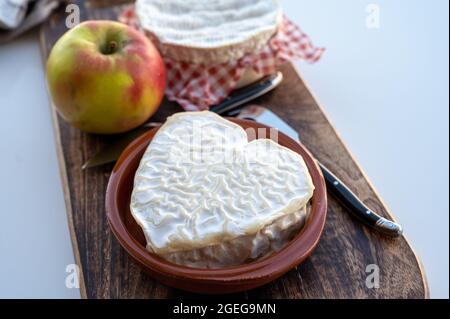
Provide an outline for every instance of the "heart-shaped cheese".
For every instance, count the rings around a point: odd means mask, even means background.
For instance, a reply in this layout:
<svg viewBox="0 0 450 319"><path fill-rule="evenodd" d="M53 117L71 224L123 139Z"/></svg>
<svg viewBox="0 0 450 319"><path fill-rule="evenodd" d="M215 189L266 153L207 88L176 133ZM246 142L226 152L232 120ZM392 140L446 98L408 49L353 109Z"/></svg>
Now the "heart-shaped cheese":
<svg viewBox="0 0 450 319"><path fill-rule="evenodd" d="M168 118L166 122L158 131L147 148L136 173L130 206L132 215L143 230L147 241L147 249L161 255L187 251L225 243L242 236L250 236L258 234L261 230L288 215L302 210L312 196L314 188L307 168L301 156L269 139L259 139L248 142L246 130L210 111L178 113Z"/></svg>

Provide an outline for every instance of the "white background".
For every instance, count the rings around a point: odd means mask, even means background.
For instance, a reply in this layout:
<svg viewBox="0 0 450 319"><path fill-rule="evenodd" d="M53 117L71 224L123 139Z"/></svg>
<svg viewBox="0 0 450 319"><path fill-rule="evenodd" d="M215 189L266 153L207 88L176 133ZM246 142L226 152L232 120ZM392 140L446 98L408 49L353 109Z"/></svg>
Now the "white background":
<svg viewBox="0 0 450 319"><path fill-rule="evenodd" d="M313 65L299 63L300 70L333 123L389 207L404 226L406 233L424 264L430 287L432 297L449 297L449 235L448 231L449 199L449 143L448 10L448 0L421 1L393 0L388 1L336 0L305 1L283 0L282 3L288 16L302 27L312 38L316 44L327 49L321 61ZM59 174L44 75L39 48L37 32L32 32L21 38L0 48L0 205L0 297L45 297L78 298L80 293L75 289L67 289L65 285L66 267L73 259ZM376 29L366 28L366 6L370 3L377 4L380 10L380 26Z"/></svg>

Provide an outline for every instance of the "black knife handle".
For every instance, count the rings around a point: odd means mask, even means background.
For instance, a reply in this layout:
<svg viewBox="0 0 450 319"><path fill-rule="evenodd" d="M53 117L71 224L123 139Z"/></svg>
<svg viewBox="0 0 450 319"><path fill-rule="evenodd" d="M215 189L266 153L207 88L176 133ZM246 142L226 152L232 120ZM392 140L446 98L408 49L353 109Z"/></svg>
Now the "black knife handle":
<svg viewBox="0 0 450 319"><path fill-rule="evenodd" d="M260 80L247 86L243 88L234 90L231 94L220 103L216 105L211 106L209 110L218 114L223 115L250 101L259 97L270 91L276 87L282 82L283 76L281 72L275 72L277 73L266 76Z"/></svg>
<svg viewBox="0 0 450 319"><path fill-rule="evenodd" d="M401 236L403 231L402 226L381 216L380 216L367 207L353 192L322 164L318 163L321 169L328 187L330 189L330 193L333 193L340 202L349 209L349 211L367 225L387 235L394 237Z"/></svg>

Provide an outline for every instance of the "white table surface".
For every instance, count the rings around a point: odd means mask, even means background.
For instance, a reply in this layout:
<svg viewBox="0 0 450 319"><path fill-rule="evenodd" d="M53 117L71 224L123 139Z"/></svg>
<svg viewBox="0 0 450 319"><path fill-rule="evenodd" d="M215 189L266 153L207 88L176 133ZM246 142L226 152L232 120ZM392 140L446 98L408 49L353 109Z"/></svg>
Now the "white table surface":
<svg viewBox="0 0 450 319"><path fill-rule="evenodd" d="M314 40L316 44L327 48L322 60L315 65L299 64L302 73L333 123L389 207L403 225L409 238L425 266L432 297L449 297L449 129L448 0L348 1L294 1L283 0L282 3L289 17L300 25ZM0 148L0 219L0 297L53 298L79 298L79 290L66 288L66 266L74 262L68 230L44 75L40 53L37 32L33 31L15 41L0 47ZM366 6L371 3L378 5L380 11L379 28L373 29L366 27Z"/></svg>

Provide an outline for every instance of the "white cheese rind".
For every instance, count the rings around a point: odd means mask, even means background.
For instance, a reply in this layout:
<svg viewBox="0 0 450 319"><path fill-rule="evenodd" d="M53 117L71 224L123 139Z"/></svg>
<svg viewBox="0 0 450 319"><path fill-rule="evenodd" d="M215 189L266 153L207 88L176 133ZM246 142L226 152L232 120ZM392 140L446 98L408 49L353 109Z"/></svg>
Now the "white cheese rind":
<svg viewBox="0 0 450 319"><path fill-rule="evenodd" d="M170 117L159 130L146 150L136 173L130 206L132 215L143 230L147 240L147 249L158 254L164 254L195 249L218 244L246 235L254 235L263 228L279 218L301 209L312 196L314 187L306 165L300 155L267 139L260 139L248 142L246 132L239 126L211 112L180 112Z"/></svg>
<svg viewBox="0 0 450 319"><path fill-rule="evenodd" d="M167 0L163 1L157 0L137 0L136 5L136 13L141 26L158 47L163 55L178 61L183 61L198 64L213 64L224 63L239 59L247 53L254 52L264 47L269 39L275 34L282 19L282 12L277 0Z"/></svg>
<svg viewBox="0 0 450 319"><path fill-rule="evenodd" d="M218 244L192 250L170 253L161 256L174 263L196 268L205 268L214 269L235 266L267 256L283 248L304 226L310 212L310 207L308 205L300 210L281 217L263 228L254 235L246 235Z"/></svg>

